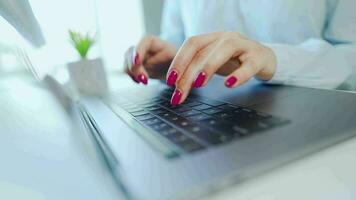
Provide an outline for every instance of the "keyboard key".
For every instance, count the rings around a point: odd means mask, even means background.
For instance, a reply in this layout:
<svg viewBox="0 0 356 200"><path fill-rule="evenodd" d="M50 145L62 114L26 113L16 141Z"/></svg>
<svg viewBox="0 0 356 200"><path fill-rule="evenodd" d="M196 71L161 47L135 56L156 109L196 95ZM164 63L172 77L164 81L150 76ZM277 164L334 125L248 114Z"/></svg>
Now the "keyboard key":
<svg viewBox="0 0 356 200"><path fill-rule="evenodd" d="M191 102L185 102L181 105L189 106L187 107L192 107L201 105L203 104L197 101L193 101Z"/></svg>
<svg viewBox="0 0 356 200"><path fill-rule="evenodd" d="M200 97L202 98L199 98L199 101L206 104L213 106L219 106L225 104L224 102L219 102L221 101L212 100L204 97Z"/></svg>
<svg viewBox="0 0 356 200"><path fill-rule="evenodd" d="M188 117L189 120L196 121L198 122L199 121L207 119L212 119L212 117L203 113L202 113L200 114L199 114Z"/></svg>
<svg viewBox="0 0 356 200"><path fill-rule="evenodd" d="M160 105L163 107L170 108L172 107L169 101L165 101L159 104Z"/></svg>
<svg viewBox="0 0 356 200"><path fill-rule="evenodd" d="M143 108L158 107L156 105L156 103L153 103L152 102L142 105Z"/></svg>
<svg viewBox="0 0 356 200"><path fill-rule="evenodd" d="M155 104L150 104L150 106L145 106L145 110L155 110L159 108L161 108Z"/></svg>
<svg viewBox="0 0 356 200"><path fill-rule="evenodd" d="M213 114L214 117L221 118L221 119L230 117L234 116L232 115L234 114L228 111L223 111L221 112L220 112Z"/></svg>
<svg viewBox="0 0 356 200"><path fill-rule="evenodd" d="M165 130L165 129L169 129L170 127L167 123L163 122L162 122L155 124L151 126L150 127L155 130L159 132Z"/></svg>
<svg viewBox="0 0 356 200"><path fill-rule="evenodd" d="M246 112L250 112L248 113L254 112L252 110L247 108L243 108L242 110Z"/></svg>
<svg viewBox="0 0 356 200"><path fill-rule="evenodd" d="M154 118L150 118L148 119L142 120L142 124L143 123L149 126L159 123L160 123L163 121L155 117Z"/></svg>
<svg viewBox="0 0 356 200"><path fill-rule="evenodd" d="M155 117L151 114L146 114L138 116L135 118L140 121L141 121L154 118Z"/></svg>
<svg viewBox="0 0 356 200"><path fill-rule="evenodd" d="M162 108L158 106L151 106L146 108L149 112L150 111L156 110Z"/></svg>
<svg viewBox="0 0 356 200"><path fill-rule="evenodd" d="M198 132L201 130L201 127L200 127L196 125L189 127L184 130L186 130L193 133Z"/></svg>
<svg viewBox="0 0 356 200"><path fill-rule="evenodd" d="M131 112L132 115L136 117L142 115L148 114L148 112L146 111L143 110L139 111Z"/></svg>
<svg viewBox="0 0 356 200"><path fill-rule="evenodd" d="M178 117L180 118L173 124L183 129L186 129L195 125L194 123L182 117Z"/></svg>
<svg viewBox="0 0 356 200"><path fill-rule="evenodd" d="M216 144L220 144L222 142L221 137L221 135L217 133L212 132L207 129L204 129L202 128L198 131L190 133L194 136L195 136L201 140L207 142L209 144L215 145Z"/></svg>
<svg viewBox="0 0 356 200"><path fill-rule="evenodd" d="M200 104L202 105L192 106L193 109L201 111L202 110L209 109L207 108L212 108L212 106L204 104Z"/></svg>
<svg viewBox="0 0 356 200"><path fill-rule="evenodd" d="M212 120L203 120L200 124L208 128L214 132L217 132L227 137L233 137L237 134L235 130L232 129L232 125L224 122L225 121L214 119L210 119Z"/></svg>
<svg viewBox="0 0 356 200"><path fill-rule="evenodd" d="M179 124L179 126L184 127L188 127L190 125L189 121L181 121Z"/></svg>
<svg viewBox="0 0 356 200"><path fill-rule="evenodd" d="M169 109L172 110L177 113L180 113L185 112L191 110L191 108L186 106L176 106L176 107Z"/></svg>
<svg viewBox="0 0 356 200"><path fill-rule="evenodd" d="M221 109L231 111L231 110L235 110L240 107L229 104L225 104L218 107Z"/></svg>
<svg viewBox="0 0 356 200"><path fill-rule="evenodd" d="M221 134L222 135L223 135L228 138L235 137L240 135L239 132L238 132L232 128L232 126L233 125L229 124L220 123L214 126L212 126L209 128Z"/></svg>
<svg viewBox="0 0 356 200"><path fill-rule="evenodd" d="M208 120L203 120L199 123L206 125L207 126L214 126L218 124L219 124L223 123L219 120L215 119L206 119Z"/></svg>
<svg viewBox="0 0 356 200"><path fill-rule="evenodd" d="M210 109L203 110L201 111L209 115L211 115L217 113L224 111L223 110L216 108L208 108Z"/></svg>
<svg viewBox="0 0 356 200"><path fill-rule="evenodd" d="M190 110L182 113L181 114L182 116L187 117L195 115L202 113L196 110Z"/></svg>
<svg viewBox="0 0 356 200"><path fill-rule="evenodd" d="M163 108L160 108L155 110L149 111L153 114L157 114L156 115L163 113L168 111L167 110Z"/></svg>
<svg viewBox="0 0 356 200"><path fill-rule="evenodd" d="M176 129L172 127L169 128L165 129L160 131L159 134L163 136L168 138L171 137L176 137L176 135L184 134L182 133L181 133Z"/></svg>
<svg viewBox="0 0 356 200"><path fill-rule="evenodd" d="M176 115L176 114L173 113L168 111L163 112L158 114L157 115L165 119L169 118Z"/></svg>

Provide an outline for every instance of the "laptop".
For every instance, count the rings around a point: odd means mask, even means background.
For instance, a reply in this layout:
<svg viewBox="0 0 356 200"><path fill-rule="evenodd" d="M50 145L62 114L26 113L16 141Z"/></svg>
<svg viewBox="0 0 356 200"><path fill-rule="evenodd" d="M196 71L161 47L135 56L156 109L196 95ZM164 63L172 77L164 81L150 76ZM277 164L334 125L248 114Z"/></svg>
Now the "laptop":
<svg viewBox="0 0 356 200"><path fill-rule="evenodd" d="M348 139L356 135L356 94L351 92L335 91L286 86L272 86L253 80L236 89L228 89L224 86L222 77L215 76L206 87L193 90L185 102L181 105L174 107L170 105L169 100L173 90L163 83L156 82L147 86L140 86L133 83L124 89L100 98L96 97L83 97L80 101L79 106L85 124L95 138L122 190L127 194L127 198L136 199L194 199L237 183L242 182L267 171Z"/></svg>

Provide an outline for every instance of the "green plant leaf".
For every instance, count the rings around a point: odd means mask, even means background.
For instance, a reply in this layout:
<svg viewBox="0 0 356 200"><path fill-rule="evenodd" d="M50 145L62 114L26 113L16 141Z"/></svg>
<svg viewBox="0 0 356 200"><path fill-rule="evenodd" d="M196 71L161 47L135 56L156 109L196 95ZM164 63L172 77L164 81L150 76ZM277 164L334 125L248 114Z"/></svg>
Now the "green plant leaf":
<svg viewBox="0 0 356 200"><path fill-rule="evenodd" d="M95 39L92 37L91 37L89 33L85 34L85 35L69 30L69 36L70 42L75 48L79 54L82 59L86 59L89 50L95 43Z"/></svg>

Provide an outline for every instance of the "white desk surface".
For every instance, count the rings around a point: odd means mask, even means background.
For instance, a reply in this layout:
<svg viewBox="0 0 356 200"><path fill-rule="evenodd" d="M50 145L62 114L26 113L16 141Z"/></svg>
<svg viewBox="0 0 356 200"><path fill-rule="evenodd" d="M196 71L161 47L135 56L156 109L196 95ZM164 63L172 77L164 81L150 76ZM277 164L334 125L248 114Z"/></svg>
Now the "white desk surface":
<svg viewBox="0 0 356 200"><path fill-rule="evenodd" d="M19 199L98 199L102 200L121 199L122 197L107 169L102 165L88 136L61 106L53 95L35 83L31 83L14 78L5 79L1 77L0 85L0 199L8 200ZM265 174L245 182L225 189L220 192L210 195L208 199L224 200L228 199L255 200L294 200L306 199L341 200L356 199L356 138L348 141L271 171Z"/></svg>

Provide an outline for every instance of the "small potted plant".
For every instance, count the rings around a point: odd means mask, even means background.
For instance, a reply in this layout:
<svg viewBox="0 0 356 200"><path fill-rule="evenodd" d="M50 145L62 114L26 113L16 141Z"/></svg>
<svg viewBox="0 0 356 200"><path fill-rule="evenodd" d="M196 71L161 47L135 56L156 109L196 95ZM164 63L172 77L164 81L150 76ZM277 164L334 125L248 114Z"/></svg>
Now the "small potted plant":
<svg viewBox="0 0 356 200"><path fill-rule="evenodd" d="M87 95L102 95L106 93L108 87L106 75L102 60L103 59L98 58L94 59L88 59L87 56L90 49L95 43L95 39L88 34L84 35L73 31L69 31L70 41L80 56L80 60L76 62L72 62L67 65L71 81L74 85L80 94Z"/></svg>

